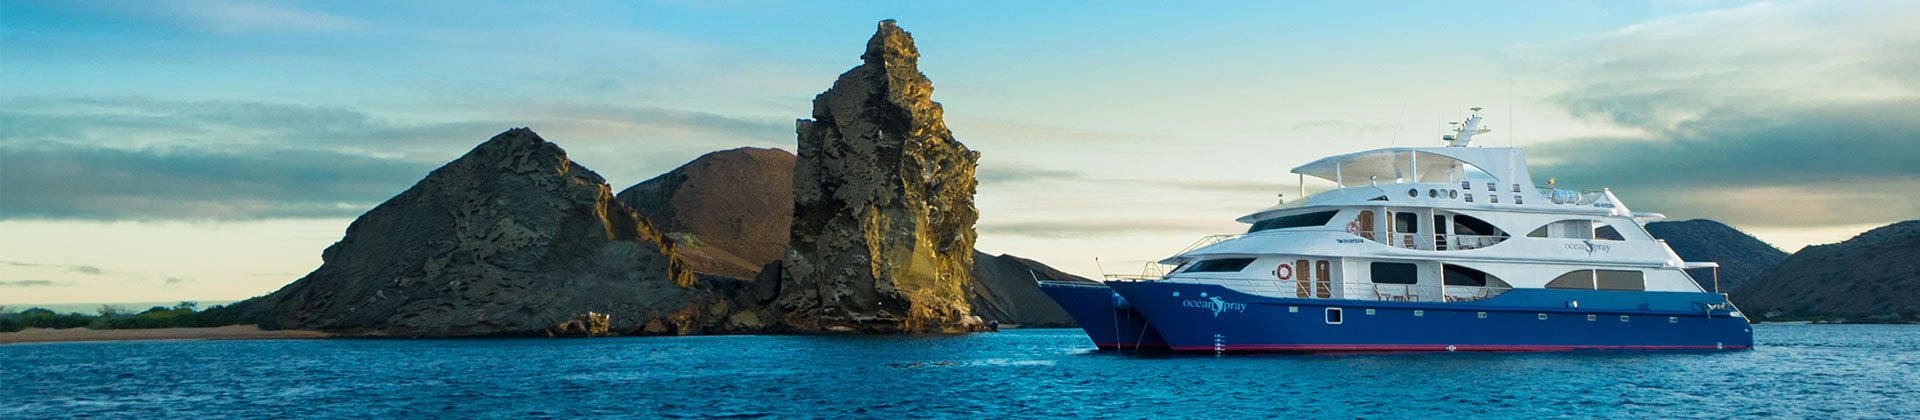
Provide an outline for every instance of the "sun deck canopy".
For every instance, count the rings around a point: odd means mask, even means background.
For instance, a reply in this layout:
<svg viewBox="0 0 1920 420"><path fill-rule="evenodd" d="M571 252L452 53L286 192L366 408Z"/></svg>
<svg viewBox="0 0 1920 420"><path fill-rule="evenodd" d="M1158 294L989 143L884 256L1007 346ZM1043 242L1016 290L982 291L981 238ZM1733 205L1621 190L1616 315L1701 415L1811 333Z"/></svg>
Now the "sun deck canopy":
<svg viewBox="0 0 1920 420"><path fill-rule="evenodd" d="M1414 182L1450 182L1462 180L1476 180L1493 181L1502 184L1520 183L1531 187L1523 155L1517 148L1446 147L1403 147L1378 149L1323 158L1295 168L1293 173L1325 179L1345 186L1366 185L1371 182L1385 183Z"/></svg>

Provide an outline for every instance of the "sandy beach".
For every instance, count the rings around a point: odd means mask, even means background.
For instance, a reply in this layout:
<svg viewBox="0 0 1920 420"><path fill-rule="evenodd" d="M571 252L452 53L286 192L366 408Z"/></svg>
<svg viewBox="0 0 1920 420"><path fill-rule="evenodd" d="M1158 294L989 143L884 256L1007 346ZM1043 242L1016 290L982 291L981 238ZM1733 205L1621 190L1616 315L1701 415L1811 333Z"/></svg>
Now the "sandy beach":
<svg viewBox="0 0 1920 420"><path fill-rule="evenodd" d="M234 340L257 339L299 339L322 338L332 336L324 332L304 330L263 330L253 325L233 325L224 327L99 330L83 328L59 329L28 328L18 332L0 333L0 344L54 342L153 340Z"/></svg>

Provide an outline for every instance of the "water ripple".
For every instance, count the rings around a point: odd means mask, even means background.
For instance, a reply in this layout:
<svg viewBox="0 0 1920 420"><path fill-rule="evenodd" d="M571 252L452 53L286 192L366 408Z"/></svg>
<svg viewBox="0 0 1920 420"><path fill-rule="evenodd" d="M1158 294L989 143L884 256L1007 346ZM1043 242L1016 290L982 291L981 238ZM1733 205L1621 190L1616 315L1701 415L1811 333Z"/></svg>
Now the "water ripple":
<svg viewBox="0 0 1920 420"><path fill-rule="evenodd" d="M1123 418L1304 415L1314 417L1732 417L1920 417L1920 332L1920 326L1758 325L1754 351L1715 353L1618 353L1342 355L1189 355L1094 352L1076 330L1031 330L963 336L915 337L682 337L569 340L334 340L69 343L0 346L0 419L74 416L393 417L426 413L438 417L680 417L725 418L796 417L917 418L954 416Z"/></svg>

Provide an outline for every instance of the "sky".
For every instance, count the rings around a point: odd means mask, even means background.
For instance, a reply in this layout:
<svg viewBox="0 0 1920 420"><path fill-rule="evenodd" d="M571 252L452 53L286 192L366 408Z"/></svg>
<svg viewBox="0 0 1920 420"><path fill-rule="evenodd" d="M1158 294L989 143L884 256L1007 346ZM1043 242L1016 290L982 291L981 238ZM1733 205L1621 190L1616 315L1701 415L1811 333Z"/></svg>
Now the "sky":
<svg viewBox="0 0 1920 420"><path fill-rule="evenodd" d="M878 20L893 19L914 35L954 136L981 154L979 249L1028 257L1085 276L1132 273L1208 234L1244 231L1233 219L1298 193L1293 167L1324 156L1390 146L1438 145L1441 127L1478 105L1494 131L1478 143L1525 148L1536 176L1573 188L1610 188L1634 210L1720 220L1787 250L1840 240L1920 213L1920 2L1508 1L1472 4L1432 2L1175 2L1087 1L883 2L531 2L31 1L0 1L0 304L242 299L271 292L312 270L353 218L493 135L512 127L531 127L621 190L714 150L745 146L795 149L794 119L808 117L811 99L855 64ZM1308 180L1310 192L1331 184Z"/></svg>

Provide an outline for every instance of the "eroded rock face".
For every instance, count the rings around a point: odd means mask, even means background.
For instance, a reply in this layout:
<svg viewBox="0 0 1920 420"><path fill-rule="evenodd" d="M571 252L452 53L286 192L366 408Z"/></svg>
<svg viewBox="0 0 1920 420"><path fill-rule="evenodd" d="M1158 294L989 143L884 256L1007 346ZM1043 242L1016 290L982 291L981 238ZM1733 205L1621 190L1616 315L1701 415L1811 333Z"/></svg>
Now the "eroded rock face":
<svg viewBox="0 0 1920 420"><path fill-rule="evenodd" d="M603 317L611 333L699 334L724 321L730 301L675 258L673 246L632 210L615 199L601 176L569 160L563 150L528 129L513 129L492 138L354 221L341 240L323 251L324 263L309 275L262 299L263 327L313 329L365 335L428 336L542 335L586 312Z"/></svg>
<svg viewBox="0 0 1920 420"><path fill-rule="evenodd" d="M735 303L742 308L759 308L774 300L780 278L780 260L787 247L792 216L792 172L797 156L780 149L739 148L706 154L674 170L622 191L618 197L674 239L676 253L696 271L751 280L751 294L742 293ZM1092 281L1068 274L1032 260L1009 255L995 256L975 251L970 303L974 314L988 322L1006 326L1041 327L1075 327L1070 317L1038 289L1033 279ZM730 317L727 329L749 331L768 327L775 317L765 313L743 312ZM755 228L777 226L777 233ZM752 264L749 272L738 260Z"/></svg>
<svg viewBox="0 0 1920 420"><path fill-rule="evenodd" d="M972 278L976 212L973 203L977 154L954 139L942 120L942 107L931 100L932 84L917 68L918 53L909 34L889 21L882 21L862 56L863 64L841 75L832 88L814 99L813 119L798 121L799 157L793 176L794 218L777 304L790 328L802 331L932 332L978 330L978 318L971 316L966 287Z"/></svg>

